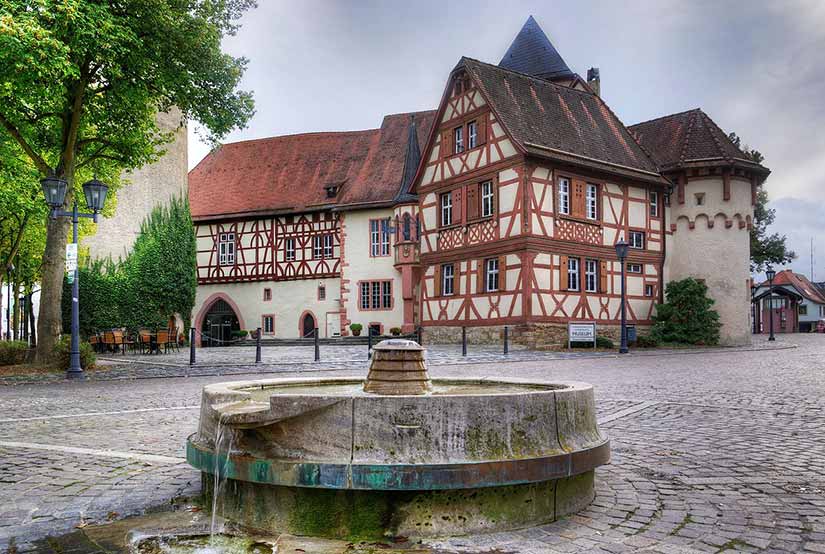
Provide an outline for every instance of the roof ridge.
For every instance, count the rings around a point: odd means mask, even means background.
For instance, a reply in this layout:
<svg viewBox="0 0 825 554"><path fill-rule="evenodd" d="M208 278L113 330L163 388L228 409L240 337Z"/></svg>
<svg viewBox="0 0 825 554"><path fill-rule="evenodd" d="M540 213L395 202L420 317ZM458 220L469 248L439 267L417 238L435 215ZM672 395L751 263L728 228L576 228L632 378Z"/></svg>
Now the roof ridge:
<svg viewBox="0 0 825 554"><path fill-rule="evenodd" d="M682 146L679 156L679 162L682 163L685 161L687 147L690 142L691 133L692 133L695 122L695 115L697 110L692 110L691 113L686 131L683 139Z"/></svg>
<svg viewBox="0 0 825 554"><path fill-rule="evenodd" d="M718 130L738 152L744 156L744 159L749 160L748 156L742 149L738 147L728 138L728 134L707 114L700 110L700 112L710 124ZM729 161L734 161L732 157L725 155L719 140L712 132L711 134L722 155L722 157Z"/></svg>
<svg viewBox="0 0 825 554"><path fill-rule="evenodd" d="M485 62L466 56L462 56L462 60L467 60L497 69L498 70L508 72L529 79L538 83L555 87L562 90L572 91L581 94L598 96L590 91L584 91L558 84L551 81L503 67Z"/></svg>
<svg viewBox="0 0 825 554"><path fill-rule="evenodd" d="M344 131L319 131L300 133L295 133L250 139L248 139L232 142L224 143L219 146L223 147L249 143L271 141L288 138L316 136L335 136L354 135L376 133L382 130L379 128L373 128L369 129Z"/></svg>
<svg viewBox="0 0 825 554"><path fill-rule="evenodd" d="M661 120L678 116L689 113L699 111L703 111L698 107L674 113L661 116L630 125L630 127L634 127L650 123Z"/></svg>

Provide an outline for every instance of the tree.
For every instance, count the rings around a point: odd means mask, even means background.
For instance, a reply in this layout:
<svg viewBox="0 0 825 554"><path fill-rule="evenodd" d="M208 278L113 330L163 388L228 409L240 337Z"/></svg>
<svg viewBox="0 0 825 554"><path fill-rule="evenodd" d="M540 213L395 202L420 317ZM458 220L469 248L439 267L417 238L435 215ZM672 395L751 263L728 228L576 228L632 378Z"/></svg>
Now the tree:
<svg viewBox="0 0 825 554"><path fill-rule="evenodd" d="M160 133L155 123L155 114L178 106L184 118L200 121L214 143L235 127L243 127L254 112L251 94L237 89L247 61L224 54L220 47L222 37L236 33L240 16L255 5L254 0L152 0L5 0L0 7L0 73L4 78L0 91L0 132L25 154L40 176L56 175L70 183L64 206L68 210L79 191L79 184L96 173L116 188L121 171L138 168L162 156L162 145L172 139L171 133ZM66 217L48 221L42 267L42 286L37 357L41 360L50 357L61 329L60 316L63 274L63 257L69 226Z"/></svg>
<svg viewBox="0 0 825 554"><path fill-rule="evenodd" d="M752 272L762 272L769 266L786 264L796 258L796 254L787 247L787 237L778 233L768 234L768 228L775 220L775 210L767 207L768 201L768 195L765 189L761 188L757 194L752 227L750 231L750 267ZM759 151L750 148L746 145L742 145L741 140L735 133L730 133L729 138L751 161L760 164L764 161L764 157Z"/></svg>
<svg viewBox="0 0 825 554"><path fill-rule="evenodd" d="M708 289L704 282L691 278L669 282L666 287L666 303L657 305L653 318L654 324L650 334L657 340L663 342L705 345L713 345L718 343L720 326L719 315L712 307L715 301L707 296Z"/></svg>

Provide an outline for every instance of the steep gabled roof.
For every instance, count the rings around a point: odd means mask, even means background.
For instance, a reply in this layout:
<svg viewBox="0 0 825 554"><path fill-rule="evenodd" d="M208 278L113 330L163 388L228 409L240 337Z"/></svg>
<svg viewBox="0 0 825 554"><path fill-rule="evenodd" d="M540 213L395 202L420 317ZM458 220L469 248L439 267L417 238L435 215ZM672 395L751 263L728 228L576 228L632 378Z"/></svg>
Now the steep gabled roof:
<svg viewBox="0 0 825 554"><path fill-rule="evenodd" d="M513 41L499 64L503 68L545 79L566 78L573 77L574 73L570 69L531 14Z"/></svg>
<svg viewBox="0 0 825 554"><path fill-rule="evenodd" d="M391 202L400 191L404 176L405 160L408 148L410 117L415 115L418 142L424 141L434 120L435 111L387 115L380 128L365 131L310 133L245 141L223 145L206 156L189 174L189 196L193 220L281 212L298 212L329 207L343 207L374 203ZM338 186L340 192L333 198L327 198L327 186Z"/></svg>
<svg viewBox="0 0 825 554"><path fill-rule="evenodd" d="M795 273L791 269L788 269L777 272L773 281L774 286L791 286L800 294L807 299L818 304L825 304L825 295L822 290L803 275ZM759 285L760 287L769 285L768 280Z"/></svg>
<svg viewBox="0 0 825 554"><path fill-rule="evenodd" d="M529 153L563 162L664 184L666 180L659 174L656 164L644 151L617 117L598 96L592 93L554 84L548 81L463 57L458 67L463 66L475 80L504 126L523 150Z"/></svg>
<svg viewBox="0 0 825 554"><path fill-rule="evenodd" d="M751 161L728 137L711 118L700 109L695 109L670 115L633 125L628 127L640 143L652 156L662 171L679 168L691 165L736 164L751 166L755 169L767 172L766 168Z"/></svg>

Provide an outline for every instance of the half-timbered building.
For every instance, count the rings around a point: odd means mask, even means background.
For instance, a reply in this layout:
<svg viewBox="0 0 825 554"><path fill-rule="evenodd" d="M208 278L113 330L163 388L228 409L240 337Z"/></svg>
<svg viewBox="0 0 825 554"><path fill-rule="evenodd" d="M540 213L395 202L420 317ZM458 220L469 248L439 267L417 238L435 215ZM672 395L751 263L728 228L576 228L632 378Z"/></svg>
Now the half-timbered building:
<svg viewBox="0 0 825 554"><path fill-rule="evenodd" d="M747 231L750 227L756 191L769 171L750 161L703 112L696 110L626 127L600 96L599 70L591 67L585 80L570 69L531 16L497 66L464 56L451 72L437 110L386 117L380 130L301 135L226 145L210 155L190 174L190 197L199 240L198 326L211 326L214 306L239 315L235 326L257 327L280 336L303 335L314 324L326 335L346 334L349 321L385 330L394 325L410 331L422 325L430 340L453 339L463 326L480 339L499 334L502 325L512 325L518 340L535 344L560 342L569 321L595 321L604 333L616 335L620 311L621 269L614 246L623 237L631 246L626 265L628 319L637 326L648 326L668 280L692 276L705 280L719 308L725 343L748 342Z"/></svg>

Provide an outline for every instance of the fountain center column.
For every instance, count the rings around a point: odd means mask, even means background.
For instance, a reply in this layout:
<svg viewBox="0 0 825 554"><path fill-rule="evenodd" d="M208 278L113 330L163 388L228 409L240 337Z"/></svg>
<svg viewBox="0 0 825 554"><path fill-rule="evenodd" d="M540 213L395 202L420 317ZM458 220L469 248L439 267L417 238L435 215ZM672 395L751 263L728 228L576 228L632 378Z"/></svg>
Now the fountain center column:
<svg viewBox="0 0 825 554"><path fill-rule="evenodd" d="M432 390L432 384L427 372L424 360L424 349L414 341L399 339L390 339L379 342L373 349L373 356L367 379L362 390L368 393L393 396L410 395L422 395Z"/></svg>

